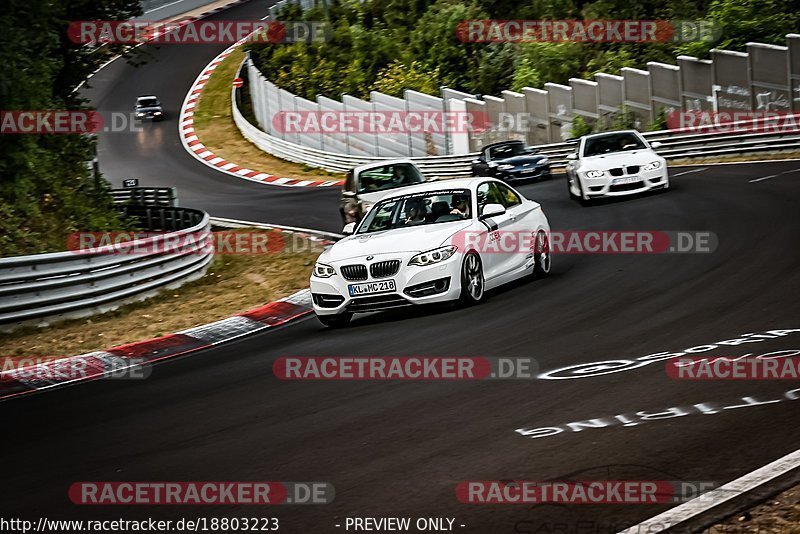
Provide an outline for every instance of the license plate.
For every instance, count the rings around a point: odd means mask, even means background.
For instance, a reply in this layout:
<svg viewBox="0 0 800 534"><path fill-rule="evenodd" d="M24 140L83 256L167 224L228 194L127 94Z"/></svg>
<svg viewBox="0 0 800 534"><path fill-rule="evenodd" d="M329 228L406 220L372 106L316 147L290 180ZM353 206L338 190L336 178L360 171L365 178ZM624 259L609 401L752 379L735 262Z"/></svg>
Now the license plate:
<svg viewBox="0 0 800 534"><path fill-rule="evenodd" d="M382 281L354 284L348 285L350 297L372 294L391 292L396 291L396 285L394 280L386 280Z"/></svg>
<svg viewBox="0 0 800 534"><path fill-rule="evenodd" d="M642 180L637 176L630 176L632 177L617 178L612 180L612 185L628 184L638 182Z"/></svg>
<svg viewBox="0 0 800 534"><path fill-rule="evenodd" d="M521 171L521 174L532 174L536 172L536 169L528 169Z"/></svg>

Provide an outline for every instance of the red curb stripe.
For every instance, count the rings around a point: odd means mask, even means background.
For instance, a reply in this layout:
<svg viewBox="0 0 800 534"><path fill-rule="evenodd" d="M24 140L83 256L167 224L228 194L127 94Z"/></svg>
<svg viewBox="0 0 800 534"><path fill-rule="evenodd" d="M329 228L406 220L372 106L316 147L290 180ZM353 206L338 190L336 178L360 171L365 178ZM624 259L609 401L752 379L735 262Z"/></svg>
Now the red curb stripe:
<svg viewBox="0 0 800 534"><path fill-rule="evenodd" d="M169 334L161 337L127 344L109 349L107 352L123 357L130 358L142 358L148 361L153 359L197 349L211 346L207 343L184 334Z"/></svg>
<svg viewBox="0 0 800 534"><path fill-rule="evenodd" d="M311 309L307 307L283 301L276 301L242 314L240 315L249 319L264 323L270 326L276 326L284 323L294 318L310 313Z"/></svg>
<svg viewBox="0 0 800 534"><path fill-rule="evenodd" d="M189 117L189 105L193 103L195 108L208 81L198 79L193 85L181 113ZM210 76L219 64L223 62L236 48L232 47L223 52L208 64L200 76ZM282 179L278 176L256 170L237 175L246 178L252 178L260 174L265 174L268 176L260 179L264 183L273 183ZM287 186L293 186L307 180L285 178L286 181L276 185ZM309 180L310 183L304 184L304 187L318 187L331 180ZM225 169L225 172L236 173L244 168L233 163L233 168ZM189 132L190 123L183 127L184 139L195 132ZM207 162L218 157L213 153L201 159ZM222 160L212 165L222 167L232 162ZM202 142L198 139L187 144L190 148ZM329 184L333 186L340 186L344 184L344 179ZM243 0L238 0L228 5L238 3ZM204 150L208 150L207 147L200 147ZM197 155L199 150L193 149Z"/></svg>

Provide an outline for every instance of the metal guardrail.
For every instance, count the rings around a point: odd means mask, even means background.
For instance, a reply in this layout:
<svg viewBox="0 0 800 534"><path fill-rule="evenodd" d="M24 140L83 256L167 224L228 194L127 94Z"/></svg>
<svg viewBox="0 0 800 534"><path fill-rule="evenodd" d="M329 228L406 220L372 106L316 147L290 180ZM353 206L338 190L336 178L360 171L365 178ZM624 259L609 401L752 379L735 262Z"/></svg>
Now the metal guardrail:
<svg viewBox="0 0 800 534"><path fill-rule="evenodd" d="M108 311L123 304L148 297L165 288L173 288L202 276L213 257L209 214L199 210L173 207L149 207L127 205L119 207L128 216L138 218L141 228L148 232L165 232L158 235L127 242L129 253L111 245L90 249L4 258L0 258L0 331L8 332L25 325L46 325L56 320L84 317Z"/></svg>
<svg viewBox="0 0 800 534"><path fill-rule="evenodd" d="M668 130L642 133L649 141L660 141L663 145L656 151L668 160L734 155L758 152L800 150L800 129L794 132L750 131L749 126L758 125L762 120L737 122L738 127L725 132L693 133L677 133ZM349 155L324 151L303 146L280 139L264 132L247 120L237 107L236 96L237 88L233 88L231 98L234 121L243 136L262 150L279 158L335 172L344 172L363 163L392 159ZM425 175L431 177L449 178L471 176L471 163L478 156L478 152L458 155L419 157L410 158L417 164ZM566 155L576 149L575 143L564 142L537 146L543 153L549 156L554 167L561 168L566 164ZM794 118L800 123L800 113Z"/></svg>
<svg viewBox="0 0 800 534"><path fill-rule="evenodd" d="M115 204L133 204L155 206L173 207L178 205L177 198L176 188L172 187L132 187L130 188L112 189L110 192Z"/></svg>

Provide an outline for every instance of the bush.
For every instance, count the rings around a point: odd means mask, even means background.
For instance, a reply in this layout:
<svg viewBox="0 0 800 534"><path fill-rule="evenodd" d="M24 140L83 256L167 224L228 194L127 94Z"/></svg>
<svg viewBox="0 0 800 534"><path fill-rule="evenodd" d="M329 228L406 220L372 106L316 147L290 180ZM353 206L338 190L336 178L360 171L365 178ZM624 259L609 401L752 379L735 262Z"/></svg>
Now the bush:
<svg viewBox="0 0 800 534"><path fill-rule="evenodd" d="M67 234L79 230L113 230L127 227L113 207L104 182L96 182L89 165L94 155L95 142L91 137L76 135L9 135L0 135L0 256L13 255L65 249ZM25 0L7 0L0 16L0 23L7 31L0 33L0 62L3 66L3 76L0 82L0 110L69 110L86 109L86 104L74 93L75 87L112 54L123 51L119 45L94 53L89 49L67 39L67 26L70 20L129 19L142 11L137 0L104 0L76 2L65 0L32 3Z"/></svg>

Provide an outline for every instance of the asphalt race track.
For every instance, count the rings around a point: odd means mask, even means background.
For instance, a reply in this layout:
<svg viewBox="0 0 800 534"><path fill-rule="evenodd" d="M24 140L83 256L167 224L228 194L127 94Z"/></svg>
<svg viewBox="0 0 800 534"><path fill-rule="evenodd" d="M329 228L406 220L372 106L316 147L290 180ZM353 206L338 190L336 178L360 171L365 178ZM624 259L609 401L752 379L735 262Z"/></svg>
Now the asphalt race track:
<svg viewBox="0 0 800 534"><path fill-rule="evenodd" d="M112 112L132 113L137 96L155 94L161 100L166 118L163 122L143 123L139 132L124 131L99 134L98 157L102 173L114 186L121 187L123 178L139 178L140 185L159 186L176 186L181 205L204 209L216 216L289 225L293 224L333 231L341 231L337 200L340 192L338 188L294 188L265 185L234 178L201 164L185 151L177 134L180 107L191 85L203 68L230 44L177 45L163 44L158 46L141 46L134 51L134 67L120 58L94 75L83 93L105 118ZM252 1L235 6L205 20L257 20L266 15L268 6L275 2Z"/></svg>
<svg viewBox="0 0 800 534"><path fill-rule="evenodd" d="M346 330L326 330L313 318L157 367L147 381L107 381L69 388L0 404L7 439L3 441L2 507L20 516L76 517L160 517L253 515L252 508L76 507L67 501L67 489L73 482L96 480L308 480L333 482L338 496L332 505L275 508L285 532L333 532L345 516L456 517L464 532L547 532L554 521L624 522L647 518L665 506L539 507L463 505L456 500L454 487L465 480L562 478L577 473L588 479L646 479L726 482L794 450L800 438L800 405L787 400L706 414L698 413L630 426L619 425L533 438L514 432L642 411L657 412L704 403L718 408L781 399L797 382L687 382L668 379L662 362L602 376L560 380L459 382L282 382L273 377L270 364L279 356L533 356L544 371L605 360L630 360L655 353L680 350L769 330L798 328L800 275L797 171L752 184L747 180L800 168L798 163L717 167L676 178L671 192L584 208L569 200L562 180L523 187L524 193L542 202L555 229L708 230L719 236L719 248L712 254L555 256L552 277L496 292L481 307L453 310L413 310L365 317ZM701 355L737 356L800 348L800 332L761 342L715 349Z"/></svg>
<svg viewBox="0 0 800 534"><path fill-rule="evenodd" d="M145 381L99 381L0 404L4 433L0 509L4 516L103 519L276 516L284 532L339 532L346 517L452 517L457 531L481 533L546 532L610 532L663 511L668 505L543 506L465 505L457 501L454 487L463 480L630 479L708 481L721 485L796 449L800 440L800 402L797 382L749 381L690 382L668 379L663 362L644 363L639 357L713 344L746 334L800 328L799 161L673 169L670 192L583 207L569 199L563 179L523 186L520 191L543 204L554 230L685 230L714 232L720 242L716 252L704 254L622 255L556 255L551 277L494 291L481 306L465 309L416 309L365 316L345 330L326 330L312 317L156 367ZM158 61L135 70L117 62L92 79L101 109L128 109L137 93L156 92L174 120L146 127L146 135L102 138L102 169L115 181L136 172L145 184L178 185L183 205L206 208L214 214L337 230L336 190L297 190L260 186L210 171L185 154L175 134L174 116L188 86L215 51L212 46L190 54L164 48L157 53ZM331 481L336 488L335 503L315 506L247 507L79 507L68 501L67 490L74 481ZM272 376L272 363L280 356L439 356L534 357L550 379L462 382L284 382ZM733 356L800 350L800 331L769 335L756 343L718 346L697 356ZM243 17L259 14L254 2L229 11ZM516 431L558 427L550 436L532 437ZM600 418L608 424L572 425L567 424ZM585 365L616 360L607 367Z"/></svg>

